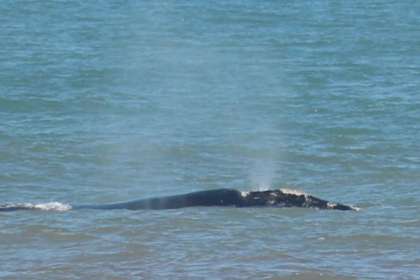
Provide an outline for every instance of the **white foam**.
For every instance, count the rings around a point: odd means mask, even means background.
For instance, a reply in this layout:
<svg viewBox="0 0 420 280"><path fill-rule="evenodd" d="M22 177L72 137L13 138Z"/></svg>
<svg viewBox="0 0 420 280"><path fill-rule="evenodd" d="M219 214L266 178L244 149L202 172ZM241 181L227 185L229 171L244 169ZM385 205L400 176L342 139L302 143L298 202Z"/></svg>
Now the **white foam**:
<svg viewBox="0 0 420 280"><path fill-rule="evenodd" d="M353 206L349 206L354 210L357 211L361 211L361 208Z"/></svg>
<svg viewBox="0 0 420 280"><path fill-rule="evenodd" d="M46 210L67 211L73 208L72 207L72 206L68 204L65 204L57 202L51 202L49 203L36 204L30 203L12 203L5 205L3 205L3 207L8 208L21 207L29 209L38 210Z"/></svg>
<svg viewBox="0 0 420 280"><path fill-rule="evenodd" d="M72 206L68 204L65 204L57 202L50 202L52 203L36 204L34 206L35 209L44 210L50 210L63 211L67 211L72 209Z"/></svg>

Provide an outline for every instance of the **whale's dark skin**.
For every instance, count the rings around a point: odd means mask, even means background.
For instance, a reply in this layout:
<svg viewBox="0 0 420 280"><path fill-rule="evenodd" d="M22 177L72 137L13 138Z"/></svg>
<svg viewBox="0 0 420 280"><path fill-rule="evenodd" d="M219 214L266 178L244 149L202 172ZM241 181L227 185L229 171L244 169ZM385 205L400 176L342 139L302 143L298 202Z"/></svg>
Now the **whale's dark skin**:
<svg viewBox="0 0 420 280"><path fill-rule="evenodd" d="M256 207L297 207L321 209L350 210L359 210L358 208L351 206L336 203L332 203L298 191L278 189L278 190L257 191L243 192L233 189L221 188L223 189L206 190L177 195L142 199L118 203L106 204L88 204L84 205L70 204L71 209L94 209L111 210L118 209L135 210L150 209L154 210L175 209L187 207L208 206ZM36 205L28 204L6 204L0 206L0 211L29 210L39 209Z"/></svg>

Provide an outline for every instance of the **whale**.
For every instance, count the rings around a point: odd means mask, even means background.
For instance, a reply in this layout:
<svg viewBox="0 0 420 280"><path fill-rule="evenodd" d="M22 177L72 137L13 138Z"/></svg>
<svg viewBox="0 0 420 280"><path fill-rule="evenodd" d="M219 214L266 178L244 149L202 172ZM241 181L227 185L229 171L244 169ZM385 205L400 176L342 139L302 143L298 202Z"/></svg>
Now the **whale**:
<svg viewBox="0 0 420 280"><path fill-rule="evenodd" d="M11 203L0 205L0 212L23 210L75 210L82 209L115 210L119 209L130 210L155 210L176 209L188 207L207 207L211 206L228 207L276 207L285 208L294 207L318 209L344 210L342 211L351 210L358 211L361 209L354 206L330 202L305 193L297 190L287 189L282 189L259 191L241 191L234 189L224 188L192 192L182 194L157 197L145 198L123 202L104 204L72 204L50 203L45 204L19 203Z"/></svg>

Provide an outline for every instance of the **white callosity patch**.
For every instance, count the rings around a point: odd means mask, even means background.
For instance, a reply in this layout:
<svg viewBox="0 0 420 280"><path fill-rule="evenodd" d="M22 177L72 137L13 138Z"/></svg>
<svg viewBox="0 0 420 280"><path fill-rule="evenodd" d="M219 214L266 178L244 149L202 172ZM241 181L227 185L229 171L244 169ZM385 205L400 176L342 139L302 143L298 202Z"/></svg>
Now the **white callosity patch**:
<svg viewBox="0 0 420 280"><path fill-rule="evenodd" d="M242 197L247 197L248 196L250 192L248 191L243 191L240 193Z"/></svg>
<svg viewBox="0 0 420 280"><path fill-rule="evenodd" d="M285 194L298 196L302 196L302 194L305 198L305 202L302 205L302 207L307 207L311 208L310 201L308 201L308 194L298 190L292 189L280 189L281 192Z"/></svg>
<svg viewBox="0 0 420 280"><path fill-rule="evenodd" d="M338 205L336 203L332 203L328 202L327 205L328 208L331 209L332 209Z"/></svg>
<svg viewBox="0 0 420 280"><path fill-rule="evenodd" d="M280 189L281 192L285 194L289 194L298 196L303 195L306 197L308 194L305 193L298 190L292 189Z"/></svg>
<svg viewBox="0 0 420 280"><path fill-rule="evenodd" d="M270 194L271 199L268 201L268 205L279 205L278 201L277 200L278 194L273 192L273 193Z"/></svg>

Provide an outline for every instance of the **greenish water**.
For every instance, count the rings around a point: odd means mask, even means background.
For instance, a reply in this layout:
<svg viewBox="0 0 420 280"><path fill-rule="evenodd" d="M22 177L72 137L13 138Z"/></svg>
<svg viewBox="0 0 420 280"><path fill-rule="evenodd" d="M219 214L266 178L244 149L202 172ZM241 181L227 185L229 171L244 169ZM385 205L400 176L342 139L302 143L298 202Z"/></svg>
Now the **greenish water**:
<svg viewBox="0 0 420 280"><path fill-rule="evenodd" d="M166 211L37 211L0 214L0 278L5 279L243 279L417 279L420 272L419 236L420 126L420 2L414 1L238 1L223 2L143 1L7 1L0 2L0 202L35 203L52 202L100 203L223 187L251 190L283 187L300 189L319 197L362 207L362 212L349 213L295 209L196 208Z"/></svg>

